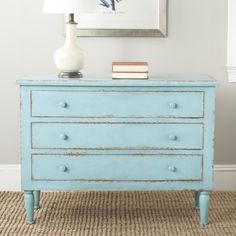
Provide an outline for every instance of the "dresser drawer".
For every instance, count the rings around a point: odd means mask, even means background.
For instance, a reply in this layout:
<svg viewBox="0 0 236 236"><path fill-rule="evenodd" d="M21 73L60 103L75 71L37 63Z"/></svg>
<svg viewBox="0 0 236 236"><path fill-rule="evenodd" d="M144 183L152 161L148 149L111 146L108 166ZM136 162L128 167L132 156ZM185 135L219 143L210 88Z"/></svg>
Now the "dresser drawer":
<svg viewBox="0 0 236 236"><path fill-rule="evenodd" d="M32 148L39 149L114 149L112 150L119 149L203 149L203 124L189 123L182 124L178 123L101 123L81 123L32 123Z"/></svg>
<svg viewBox="0 0 236 236"><path fill-rule="evenodd" d="M150 181L193 180L202 180L202 162L203 164L202 156L195 155L189 156L147 155L138 156L128 155L121 156L119 155L115 156L107 155L85 155L74 157L58 155L33 155L32 160L32 180L70 180L93 181L107 181L111 180L115 181Z"/></svg>
<svg viewBox="0 0 236 236"><path fill-rule="evenodd" d="M183 91L175 92L163 91L165 92L157 91L151 91L147 90L137 91L122 89L119 91L105 90L101 90L73 91L32 91L31 97L32 101L32 116L41 117L112 117L116 118L149 117L160 117L193 118L199 118L204 116L204 92L191 92Z"/></svg>

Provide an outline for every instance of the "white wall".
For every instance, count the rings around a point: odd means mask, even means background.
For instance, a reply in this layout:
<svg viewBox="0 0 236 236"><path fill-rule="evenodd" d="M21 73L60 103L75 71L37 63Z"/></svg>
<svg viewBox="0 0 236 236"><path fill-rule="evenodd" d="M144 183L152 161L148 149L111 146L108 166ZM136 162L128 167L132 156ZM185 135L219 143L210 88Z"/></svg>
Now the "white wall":
<svg viewBox="0 0 236 236"><path fill-rule="evenodd" d="M228 78L230 82L236 82L236 1L234 0L228 0L228 51L227 64L228 74Z"/></svg>
<svg viewBox="0 0 236 236"><path fill-rule="evenodd" d="M111 62L117 60L148 60L151 74L178 73L205 73L210 74L220 81L221 85L217 92L216 133L216 164L236 164L236 109L235 105L236 97L236 84L228 84L225 70L227 46L227 1L217 0L169 0L169 38L79 38L80 45L87 53L87 66L83 74L111 74ZM63 36L62 17L57 15L43 15L41 11L43 0L8 0L1 3L0 16L0 59L1 71L0 104L1 111L0 134L0 164L17 164L20 160L19 119L19 89L14 82L26 74L46 74L57 73L52 57L54 50L63 44L64 40Z"/></svg>

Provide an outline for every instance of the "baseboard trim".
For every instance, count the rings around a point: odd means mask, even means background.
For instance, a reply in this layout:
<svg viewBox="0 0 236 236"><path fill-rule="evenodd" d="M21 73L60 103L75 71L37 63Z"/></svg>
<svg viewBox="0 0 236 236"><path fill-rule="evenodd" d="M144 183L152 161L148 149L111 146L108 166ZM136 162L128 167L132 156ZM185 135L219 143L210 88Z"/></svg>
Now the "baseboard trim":
<svg viewBox="0 0 236 236"><path fill-rule="evenodd" d="M21 191L21 178L20 169L20 165L0 165L0 191Z"/></svg>
<svg viewBox="0 0 236 236"><path fill-rule="evenodd" d="M214 190L227 191L236 191L236 165L215 165L214 168ZM0 191L21 191L21 182L20 165L0 165Z"/></svg>
<svg viewBox="0 0 236 236"><path fill-rule="evenodd" d="M214 168L214 189L217 190L223 190L236 191L236 165L215 165Z"/></svg>

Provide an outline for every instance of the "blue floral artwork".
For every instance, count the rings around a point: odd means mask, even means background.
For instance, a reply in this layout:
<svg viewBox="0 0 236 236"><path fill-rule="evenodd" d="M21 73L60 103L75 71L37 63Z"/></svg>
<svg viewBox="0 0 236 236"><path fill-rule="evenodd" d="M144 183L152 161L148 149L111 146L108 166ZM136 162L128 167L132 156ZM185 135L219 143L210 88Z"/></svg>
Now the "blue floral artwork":
<svg viewBox="0 0 236 236"><path fill-rule="evenodd" d="M104 6L103 7L112 9L112 11L116 11L116 4L117 4L123 0L100 0L100 6Z"/></svg>

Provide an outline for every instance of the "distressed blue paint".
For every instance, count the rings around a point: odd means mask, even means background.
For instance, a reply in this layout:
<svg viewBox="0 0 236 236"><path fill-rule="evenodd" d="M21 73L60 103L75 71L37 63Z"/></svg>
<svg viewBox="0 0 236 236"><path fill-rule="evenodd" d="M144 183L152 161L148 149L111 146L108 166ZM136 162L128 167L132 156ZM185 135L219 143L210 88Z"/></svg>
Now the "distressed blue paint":
<svg viewBox="0 0 236 236"><path fill-rule="evenodd" d="M34 209L36 209L40 208L40 191L38 190L36 190L33 192L34 196Z"/></svg>
<svg viewBox="0 0 236 236"><path fill-rule="evenodd" d="M24 79L26 80L21 80L17 81L18 84L28 86L69 86L92 87L156 87L154 86L163 87L202 87L217 86L218 82L207 75L163 75L161 76L150 76L148 81L144 80L112 80L110 76L94 77L87 77L84 79L60 79L56 76L29 76Z"/></svg>
<svg viewBox="0 0 236 236"><path fill-rule="evenodd" d="M124 124L116 123L111 124L107 123L32 123L32 147L37 149L56 148L68 148L93 149L95 148L100 149L104 149L108 148L113 149L154 149L152 148L161 149L202 149L203 145L203 124L178 124L168 123L160 124L138 123L128 123ZM176 140L172 140L172 135L176 136Z"/></svg>
<svg viewBox="0 0 236 236"><path fill-rule="evenodd" d="M199 191L195 191L195 207L198 211L199 209L199 200L200 192Z"/></svg>
<svg viewBox="0 0 236 236"><path fill-rule="evenodd" d="M212 186L211 183L200 181L170 181L142 182L136 181L138 182L130 181L112 181L108 182L98 181L99 182L93 181L80 181L82 180L74 181L65 181L57 180L51 181L39 180L35 181L25 180L25 186L33 186L30 188L40 188L44 190L53 190L66 191L64 190L71 191L69 190L78 191L145 191L156 190L161 191L166 190L164 191L177 190L194 190L198 189L199 190L203 189L210 190Z"/></svg>
<svg viewBox="0 0 236 236"><path fill-rule="evenodd" d="M38 190L100 190L106 191L167 190L190 190L201 191L199 199L201 224L207 224L208 204L209 198L206 193L212 189L214 132L215 87L218 83L207 76L164 76L152 78L147 81L113 81L103 77L104 81L89 77L90 81L72 80L59 80L54 77L32 77L18 82L21 86L21 102L22 186L25 193L25 201L28 223L33 222L33 205L37 206L39 198Z"/></svg>
<svg viewBox="0 0 236 236"><path fill-rule="evenodd" d="M172 156L164 155L160 156L156 155L138 156L139 155L134 156L124 155L120 156L100 155L86 155L73 157L54 155L33 155L32 160L32 176L35 180L39 179L44 180L80 180L78 179L87 180L135 180L135 181L139 180L143 181L150 180L154 181L157 180L201 180L202 176L202 156Z"/></svg>
<svg viewBox="0 0 236 236"><path fill-rule="evenodd" d="M146 92L140 91L139 92L126 90L114 92L98 89L89 91L83 90L79 92L67 91L32 91L32 116L68 117L138 117L169 117L198 118L203 116L203 102L204 96L203 92L171 92L150 91ZM197 104L194 106L190 105L192 104Z"/></svg>
<svg viewBox="0 0 236 236"><path fill-rule="evenodd" d="M199 199L200 215L200 224L203 226L207 225L208 219L209 200L209 192L203 191L201 191L199 195Z"/></svg>
<svg viewBox="0 0 236 236"><path fill-rule="evenodd" d="M34 218L34 198L33 191L29 191L27 190L25 191L24 192L24 197L26 213L27 213L26 222L29 224L33 224L35 223Z"/></svg>

